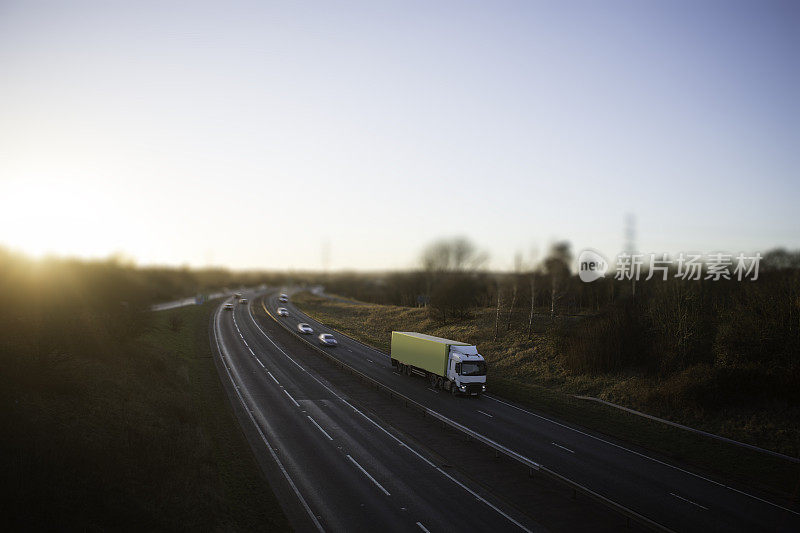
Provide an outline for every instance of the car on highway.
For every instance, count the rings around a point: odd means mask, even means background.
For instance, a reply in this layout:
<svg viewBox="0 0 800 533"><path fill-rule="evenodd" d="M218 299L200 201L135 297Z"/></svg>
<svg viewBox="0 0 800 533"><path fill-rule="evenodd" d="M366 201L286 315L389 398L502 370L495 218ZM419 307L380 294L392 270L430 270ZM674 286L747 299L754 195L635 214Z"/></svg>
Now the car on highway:
<svg viewBox="0 0 800 533"><path fill-rule="evenodd" d="M242 304L246 304L247 302L247 298L239 298L239 303Z"/></svg>
<svg viewBox="0 0 800 533"><path fill-rule="evenodd" d="M287 309L283 307L279 307L278 309L277 307L277 312L278 316L288 316L289 314Z"/></svg>
<svg viewBox="0 0 800 533"><path fill-rule="evenodd" d="M305 323L299 323L297 327L300 333L305 334L312 334L313 330L309 324Z"/></svg>
<svg viewBox="0 0 800 533"><path fill-rule="evenodd" d="M282 293L281 295L280 293L279 300L281 302L288 302L288 295Z"/></svg>
<svg viewBox="0 0 800 533"><path fill-rule="evenodd" d="M320 343L325 346L337 346L337 342L333 335L324 333L320 334L318 338Z"/></svg>
<svg viewBox="0 0 800 533"><path fill-rule="evenodd" d="M223 307L224 310L232 311L234 307L235 306L231 303L226 303Z"/></svg>
<svg viewBox="0 0 800 533"><path fill-rule="evenodd" d="M234 293L234 297L237 299L241 298L242 296L243 295L239 292L235 292L237 293Z"/></svg>

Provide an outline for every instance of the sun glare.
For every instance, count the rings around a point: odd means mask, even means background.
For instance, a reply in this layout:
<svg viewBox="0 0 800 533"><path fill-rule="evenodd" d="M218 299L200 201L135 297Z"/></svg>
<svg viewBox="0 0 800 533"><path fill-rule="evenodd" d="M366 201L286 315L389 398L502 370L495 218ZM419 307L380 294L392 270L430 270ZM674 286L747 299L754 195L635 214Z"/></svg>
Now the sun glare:
<svg viewBox="0 0 800 533"><path fill-rule="evenodd" d="M0 226L2 230L1 242L13 249L19 250L36 257L52 254L71 256L95 257L108 255L115 250L113 222L108 218L111 210L100 194L95 191L71 187L69 183L46 180L0 181Z"/></svg>

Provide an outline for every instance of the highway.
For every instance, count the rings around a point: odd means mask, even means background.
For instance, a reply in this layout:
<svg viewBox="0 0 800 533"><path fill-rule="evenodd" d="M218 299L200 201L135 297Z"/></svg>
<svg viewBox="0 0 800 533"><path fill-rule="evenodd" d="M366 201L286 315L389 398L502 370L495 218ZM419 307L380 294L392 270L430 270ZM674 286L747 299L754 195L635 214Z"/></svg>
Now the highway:
<svg viewBox="0 0 800 533"><path fill-rule="evenodd" d="M244 431L276 495L295 529L299 531L468 531L539 531L544 529L516 510L505 508L503 504L454 472L444 471L430 458L354 405L323 378L319 377L254 320L250 308L251 304L237 304L233 311L222 310L222 304L213 312L211 339L218 369Z"/></svg>
<svg viewBox="0 0 800 533"><path fill-rule="evenodd" d="M771 500L762 494L744 487L727 486L704 474L655 456L648 452L534 412L488 394L479 399L456 397L431 389L425 379L405 376L393 372L388 356L341 334L306 316L291 303L280 303L276 291L262 298L265 309L295 332L298 322L308 322L314 329L314 334L306 338L312 342L319 333L333 333L340 345L329 350L337 359L399 393L547 468L651 520L667 529L678 531L800 531L800 513L796 504ZM291 314L287 317L276 317L275 309L286 306ZM491 391L491 376L487 384Z"/></svg>

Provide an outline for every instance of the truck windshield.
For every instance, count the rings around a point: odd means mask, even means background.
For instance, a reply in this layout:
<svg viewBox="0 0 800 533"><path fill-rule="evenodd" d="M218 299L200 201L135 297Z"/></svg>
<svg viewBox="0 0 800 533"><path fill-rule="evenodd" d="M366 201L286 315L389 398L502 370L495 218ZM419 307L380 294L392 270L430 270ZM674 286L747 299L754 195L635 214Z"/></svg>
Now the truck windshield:
<svg viewBox="0 0 800 533"><path fill-rule="evenodd" d="M477 361L473 362L461 362L461 375L470 376L475 376L486 375L486 366L485 362L481 361Z"/></svg>

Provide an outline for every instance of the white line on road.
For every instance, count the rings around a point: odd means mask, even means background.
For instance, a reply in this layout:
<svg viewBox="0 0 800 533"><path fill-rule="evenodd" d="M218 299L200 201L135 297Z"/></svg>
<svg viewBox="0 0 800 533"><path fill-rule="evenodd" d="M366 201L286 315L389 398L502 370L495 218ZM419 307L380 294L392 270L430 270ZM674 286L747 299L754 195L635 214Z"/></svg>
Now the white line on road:
<svg viewBox="0 0 800 533"><path fill-rule="evenodd" d="M367 472L364 468L349 455L347 455L347 458L366 476L386 495L389 496L390 494L384 487Z"/></svg>
<svg viewBox="0 0 800 533"><path fill-rule="evenodd" d="M577 429L511 404L488 395L484 395L487 399L503 404L530 415L552 423L556 425L604 443L648 460L679 471L689 475L735 492L769 505L778 508L796 515L800 515L800 512L796 511L743 491L676 466L635 451L588 433L581 431Z"/></svg>
<svg viewBox="0 0 800 533"><path fill-rule="evenodd" d="M279 384L278 380L272 375L270 371L267 371L268 374L273 380L276 384Z"/></svg>
<svg viewBox="0 0 800 533"><path fill-rule="evenodd" d="M289 397L290 400L294 403L296 407L300 407L299 403L296 401L286 389L284 389L285 394Z"/></svg>
<svg viewBox="0 0 800 533"><path fill-rule="evenodd" d="M324 529L287 471L270 444L238 389L236 386L235 391L243 408L245 408L250 419L273 459L278 466L281 472L319 532L324 533ZM214 320L214 337L221 360L224 364L225 357L223 345L221 345L218 334L219 326L219 311ZM229 367L225 365L230 382L235 385L234 379ZM221 337L221 329L219 333Z"/></svg>
<svg viewBox="0 0 800 533"><path fill-rule="evenodd" d="M429 390L435 393L439 393L440 392L436 390L429 387L428 390Z"/></svg>
<svg viewBox="0 0 800 533"><path fill-rule="evenodd" d="M700 508L704 510L708 510L709 509L697 503L685 498L678 495L674 493L669 494L673 496L688 503Z"/></svg>
<svg viewBox="0 0 800 533"><path fill-rule="evenodd" d="M420 522L416 522L416 524L422 531L426 533L430 533L430 531Z"/></svg>
<svg viewBox="0 0 800 533"><path fill-rule="evenodd" d="M321 432L330 440L332 441L333 439L310 415L307 415L307 417L319 430Z"/></svg>
<svg viewBox="0 0 800 533"><path fill-rule="evenodd" d="M255 355L255 354L253 350L251 349L253 348L248 347L249 350L254 357Z"/></svg>
<svg viewBox="0 0 800 533"><path fill-rule="evenodd" d="M551 442L551 444L570 453L575 453L574 451L570 449L560 445L554 442Z"/></svg>
<svg viewBox="0 0 800 533"><path fill-rule="evenodd" d="M493 415L490 414L480 410L476 411L490 418L493 418Z"/></svg>
<svg viewBox="0 0 800 533"><path fill-rule="evenodd" d="M373 363L374 362L370 359L367 359L369 363Z"/></svg>
<svg viewBox="0 0 800 533"><path fill-rule="evenodd" d="M316 377L312 372L308 375L346 405L365 419L390 438L397 442L400 446L404 448L448 479L515 525L527 533L533 533L527 527L465 485L430 461L420 453L408 445L350 403L340 395ZM292 358L262 329L253 316L251 310L250 315L252 321L266 339L272 343L275 347L289 359L294 362Z"/></svg>

